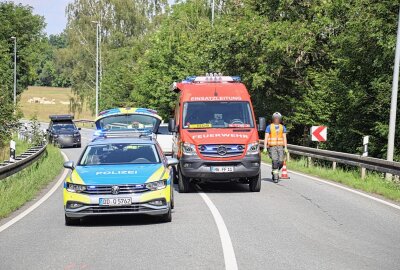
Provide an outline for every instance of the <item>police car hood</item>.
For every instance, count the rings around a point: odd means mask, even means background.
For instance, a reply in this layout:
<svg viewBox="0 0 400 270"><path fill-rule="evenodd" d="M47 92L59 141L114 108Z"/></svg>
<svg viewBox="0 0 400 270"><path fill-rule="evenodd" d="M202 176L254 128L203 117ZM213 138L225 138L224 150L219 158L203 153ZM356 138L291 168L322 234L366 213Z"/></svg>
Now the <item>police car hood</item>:
<svg viewBox="0 0 400 270"><path fill-rule="evenodd" d="M164 171L164 166L160 163L156 164L134 164L112 165L101 165L83 166L79 166L76 168L76 172L81 179L84 185L112 185L135 184L139 184L144 183L148 181L155 181L160 180L162 175ZM76 182L72 177L71 181Z"/></svg>

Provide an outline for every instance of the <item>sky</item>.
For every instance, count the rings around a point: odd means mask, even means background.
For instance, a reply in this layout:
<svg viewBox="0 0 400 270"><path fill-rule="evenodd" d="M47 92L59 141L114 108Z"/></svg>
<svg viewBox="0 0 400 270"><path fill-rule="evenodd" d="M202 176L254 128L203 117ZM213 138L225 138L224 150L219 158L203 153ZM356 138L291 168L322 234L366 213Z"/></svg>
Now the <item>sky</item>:
<svg viewBox="0 0 400 270"><path fill-rule="evenodd" d="M73 0L11 0L12 2L19 3L32 6L34 9L34 13L44 16L47 24L45 31L48 35L61 33L64 29L66 25L67 21L65 14L65 9L68 3ZM169 0L170 5L175 1Z"/></svg>
<svg viewBox="0 0 400 270"><path fill-rule="evenodd" d="M33 13L44 16L47 24L45 31L48 35L61 33L64 29L66 25L67 21L65 14L65 9L68 3L73 0L12 0L12 2L19 3L32 6L34 8Z"/></svg>

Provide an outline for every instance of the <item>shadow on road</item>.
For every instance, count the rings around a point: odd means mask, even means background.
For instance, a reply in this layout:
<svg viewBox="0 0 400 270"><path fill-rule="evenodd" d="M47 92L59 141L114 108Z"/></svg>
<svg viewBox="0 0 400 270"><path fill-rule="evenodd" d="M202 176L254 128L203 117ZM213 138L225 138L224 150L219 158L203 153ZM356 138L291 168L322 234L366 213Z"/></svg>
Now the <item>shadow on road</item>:
<svg viewBox="0 0 400 270"><path fill-rule="evenodd" d="M204 193L245 193L249 192L249 186L248 184L234 183L232 182L220 183L211 182L209 183L198 184L198 185Z"/></svg>
<svg viewBox="0 0 400 270"><path fill-rule="evenodd" d="M109 216L100 216L88 217L81 219L80 225L76 225L76 227L100 227L129 226L137 226L152 225L165 224L160 221L159 217L155 216L141 215L111 215Z"/></svg>

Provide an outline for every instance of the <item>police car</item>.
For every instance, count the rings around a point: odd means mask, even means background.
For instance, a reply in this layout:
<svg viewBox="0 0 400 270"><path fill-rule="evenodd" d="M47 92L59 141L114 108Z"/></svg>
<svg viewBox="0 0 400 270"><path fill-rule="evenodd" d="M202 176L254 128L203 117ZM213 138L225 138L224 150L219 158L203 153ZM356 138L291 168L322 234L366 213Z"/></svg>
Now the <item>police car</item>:
<svg viewBox="0 0 400 270"><path fill-rule="evenodd" d="M89 216L123 214L144 214L160 216L161 220L165 222L171 222L171 210L174 204L173 200L172 175L171 167L179 163L176 159L166 158L154 136L160 123L160 119L156 113L145 109L118 109L113 111L103 112L96 122L97 127L96 136L87 146L76 165L72 161L66 162L63 166L73 171L65 181L63 192L66 225L78 224L81 218Z"/></svg>

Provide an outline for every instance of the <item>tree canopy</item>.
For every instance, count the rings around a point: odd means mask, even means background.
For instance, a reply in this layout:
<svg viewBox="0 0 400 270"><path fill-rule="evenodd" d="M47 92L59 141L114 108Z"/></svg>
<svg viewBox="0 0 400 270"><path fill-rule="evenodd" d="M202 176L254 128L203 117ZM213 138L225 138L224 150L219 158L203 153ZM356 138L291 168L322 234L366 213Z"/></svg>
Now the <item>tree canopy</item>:
<svg viewBox="0 0 400 270"><path fill-rule="evenodd" d="M191 75L201 75L207 72L222 72L228 75L239 75L250 91L257 116L270 117L274 111L281 111L289 131L289 142L309 145L309 128L313 125L328 125L328 141L320 147L352 153L361 152L362 136L371 134L370 155L384 158L386 153L391 91L399 2L387 0L217 0L215 22L211 24L210 0L193 0L179 1L170 7L167 0L74 0L67 7L68 24L63 34L45 38L42 33L44 23L42 17L32 15L29 7L7 3L0 3L0 37L0 87L7 93L11 93L12 81L12 44L8 37L15 35L20 37L20 78L19 92L30 82L42 85L71 86L74 92L94 110L96 27L93 21L100 23L101 49L101 78L100 109L118 106L142 106L157 109L165 119L172 114L176 96L168 90L171 83ZM396 159L400 161L400 120L399 116L396 133Z"/></svg>
<svg viewBox="0 0 400 270"><path fill-rule="evenodd" d="M14 112L17 109L13 107L14 55L14 42L10 37L16 37L17 45L17 94L20 94L28 85L33 83L38 77L37 71L41 57L41 52L46 45L45 38L43 31L45 25L44 18L40 16L32 14L32 8L28 6L18 5L11 2L0 2L0 98L0 148L11 135L12 128L16 126L18 121L17 116Z"/></svg>

